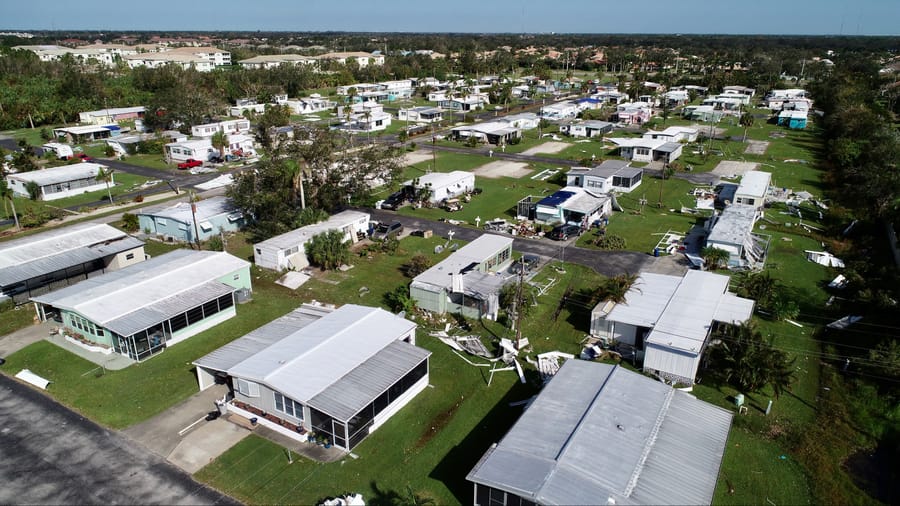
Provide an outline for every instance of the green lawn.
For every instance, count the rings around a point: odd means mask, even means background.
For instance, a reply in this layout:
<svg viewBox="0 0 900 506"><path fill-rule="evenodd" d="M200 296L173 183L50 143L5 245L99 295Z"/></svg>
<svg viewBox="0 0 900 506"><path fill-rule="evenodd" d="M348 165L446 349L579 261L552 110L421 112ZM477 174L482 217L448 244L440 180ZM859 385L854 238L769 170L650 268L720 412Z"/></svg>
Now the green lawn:
<svg viewBox="0 0 900 506"><path fill-rule="evenodd" d="M15 308L11 308L0 311L0 337L20 329L24 328L33 324L36 315L33 304L28 303Z"/></svg>

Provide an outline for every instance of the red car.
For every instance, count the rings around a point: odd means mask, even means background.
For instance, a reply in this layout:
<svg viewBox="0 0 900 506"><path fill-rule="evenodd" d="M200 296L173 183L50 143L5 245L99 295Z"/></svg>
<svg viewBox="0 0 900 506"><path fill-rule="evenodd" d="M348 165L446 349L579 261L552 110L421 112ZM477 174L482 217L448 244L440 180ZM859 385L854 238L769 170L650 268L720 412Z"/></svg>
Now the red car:
<svg viewBox="0 0 900 506"><path fill-rule="evenodd" d="M202 166L202 162L199 160L193 159L189 159L184 162L178 164L177 167L179 169L189 169L195 167Z"/></svg>
<svg viewBox="0 0 900 506"><path fill-rule="evenodd" d="M88 162L93 161L93 158L83 153L80 153L75 156L83 162Z"/></svg>

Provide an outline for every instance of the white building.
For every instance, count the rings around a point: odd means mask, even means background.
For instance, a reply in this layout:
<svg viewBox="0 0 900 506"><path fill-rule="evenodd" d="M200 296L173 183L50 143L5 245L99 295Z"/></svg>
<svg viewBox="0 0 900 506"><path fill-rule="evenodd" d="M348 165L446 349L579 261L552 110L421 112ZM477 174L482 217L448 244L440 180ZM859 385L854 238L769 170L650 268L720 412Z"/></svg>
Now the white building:
<svg viewBox="0 0 900 506"><path fill-rule="evenodd" d="M235 119L212 123L191 126L191 135L195 137L206 138L211 137L218 132L224 132L228 134L249 134L251 127L250 121L246 119Z"/></svg>
<svg viewBox="0 0 900 506"><path fill-rule="evenodd" d="M417 189L429 189L429 201L433 203L438 203L445 199L454 198L474 190L475 184L475 177L473 173L462 171L453 171L448 173L436 172L428 173L414 180L405 181L404 186L413 186Z"/></svg>
<svg viewBox="0 0 900 506"><path fill-rule="evenodd" d="M541 108L541 117L550 121L556 121L575 118L579 111L578 107L573 101L563 101L546 105Z"/></svg>
<svg viewBox="0 0 900 506"><path fill-rule="evenodd" d="M643 355L643 370L667 381L690 385L695 382L701 357L706 348L714 322L737 324L746 323L753 314L754 301L736 296L728 291L730 277L705 271L688 270L683 277L642 272L628 292L623 303L600 302L592 312L591 334L610 342L614 341L634 349L637 356Z"/></svg>
<svg viewBox="0 0 900 506"><path fill-rule="evenodd" d="M706 242L707 246L721 249L729 253L728 267L746 267L755 268L760 267L765 263L769 241L769 236L753 233L755 224L761 213L757 205L733 204L726 207L721 214L712 216L706 223L706 227L709 232Z"/></svg>
<svg viewBox="0 0 900 506"><path fill-rule="evenodd" d="M302 227L258 243L254 245L254 261L259 267L278 271L303 269L310 264L305 252L305 245L316 235L333 230L337 230L342 232L346 241L353 243L357 242L360 234L365 235L369 229L370 214L353 211L344 211L333 216L329 217L326 221Z"/></svg>
<svg viewBox="0 0 900 506"><path fill-rule="evenodd" d="M633 138L608 138L608 140L614 143L620 150L620 155L627 160L642 162L647 162L660 161L664 163L669 163L679 158L682 153L682 144L678 142L670 142L663 139Z"/></svg>
<svg viewBox="0 0 900 506"><path fill-rule="evenodd" d="M79 113L79 122L84 124L101 125L118 124L122 121L126 121L138 119L144 117L145 107L140 106L135 107L113 108L82 112Z"/></svg>
<svg viewBox="0 0 900 506"><path fill-rule="evenodd" d="M663 140L667 142L694 142L698 139L699 131L695 128L680 126L671 126L662 131L657 131L649 130L641 136L646 139L654 139Z"/></svg>
<svg viewBox="0 0 900 506"><path fill-rule="evenodd" d="M13 192L20 196L29 197L28 184L32 182L39 186L39 199L44 200L54 200L100 190L105 190L107 187L105 182L97 179L98 172L106 167L97 163L86 162L8 175L6 179ZM110 187L114 186L114 173L110 177Z"/></svg>
<svg viewBox="0 0 900 506"><path fill-rule="evenodd" d="M743 204L761 209L764 205L771 181L771 174L767 172L757 171L747 171L741 178L740 184L735 193L734 200L734 204Z"/></svg>
<svg viewBox="0 0 900 506"><path fill-rule="evenodd" d="M398 120L420 123L433 123L443 121L443 108L435 107L420 106L406 109L401 108L398 112Z"/></svg>
<svg viewBox="0 0 900 506"><path fill-rule="evenodd" d="M149 53L139 53L122 57L132 69L143 66L152 68L156 68L171 64L178 65L185 69L193 68L201 72L209 72L217 67L231 65L231 53L214 47L180 47Z"/></svg>
<svg viewBox="0 0 900 506"><path fill-rule="evenodd" d="M641 185L643 168L631 167L629 162L617 160L606 160L596 167L572 167L568 173L566 185L572 187L579 187L599 193L608 193L612 191L629 192Z"/></svg>

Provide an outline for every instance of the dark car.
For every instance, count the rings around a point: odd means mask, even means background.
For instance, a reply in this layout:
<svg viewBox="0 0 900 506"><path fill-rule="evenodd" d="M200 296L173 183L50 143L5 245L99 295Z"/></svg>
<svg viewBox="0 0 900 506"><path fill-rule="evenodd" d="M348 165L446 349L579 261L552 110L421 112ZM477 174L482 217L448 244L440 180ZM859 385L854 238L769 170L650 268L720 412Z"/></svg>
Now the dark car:
<svg viewBox="0 0 900 506"><path fill-rule="evenodd" d="M380 209L395 210L402 206L405 200L405 195L401 190L392 194L386 199L381 204Z"/></svg>
<svg viewBox="0 0 900 506"><path fill-rule="evenodd" d="M522 272L528 273L536 268L540 262L540 257L536 255L526 254L513 262L508 271L513 274L518 274Z"/></svg>
<svg viewBox="0 0 900 506"><path fill-rule="evenodd" d="M386 239L399 236L403 230L403 225L399 222L394 222L389 224L385 223L381 223L376 226L371 238L374 240L386 240Z"/></svg>
<svg viewBox="0 0 900 506"><path fill-rule="evenodd" d="M566 241L571 237L575 237L580 235L582 231L580 226L567 224L557 226L546 235L551 239L561 241Z"/></svg>

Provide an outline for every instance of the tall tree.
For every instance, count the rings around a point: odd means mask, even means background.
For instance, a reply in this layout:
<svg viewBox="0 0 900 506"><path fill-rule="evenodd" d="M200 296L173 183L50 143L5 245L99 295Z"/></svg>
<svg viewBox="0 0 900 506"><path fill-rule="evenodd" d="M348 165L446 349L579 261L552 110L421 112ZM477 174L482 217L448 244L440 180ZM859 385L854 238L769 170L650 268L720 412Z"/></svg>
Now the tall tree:
<svg viewBox="0 0 900 506"><path fill-rule="evenodd" d="M13 216L16 229L19 230L20 226L15 206L14 199L15 195L13 190L8 185L7 181L4 179L0 179L0 197L4 202L5 211L7 200L11 206Z"/></svg>
<svg viewBox="0 0 900 506"><path fill-rule="evenodd" d="M113 201L111 194L110 185L113 181L113 177L114 169L104 166L100 166L97 174L95 177L95 181L103 181L105 184L109 201L111 204Z"/></svg>
<svg viewBox="0 0 900 506"><path fill-rule="evenodd" d="M711 348L710 356L714 372L743 392L756 392L767 386L771 387L776 398L789 389L794 379L793 368L794 360L788 357L787 354L777 349L768 341L751 325L726 325L712 336L722 343Z"/></svg>
<svg viewBox="0 0 900 506"><path fill-rule="evenodd" d="M228 136L225 132L220 130L214 133L210 139L212 147L218 150L220 157L225 157L224 149L228 144Z"/></svg>

